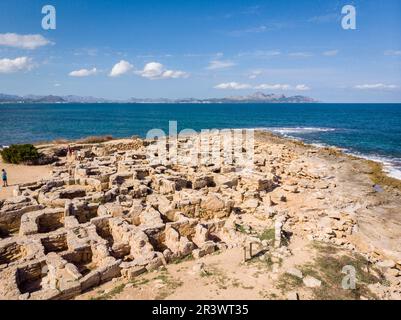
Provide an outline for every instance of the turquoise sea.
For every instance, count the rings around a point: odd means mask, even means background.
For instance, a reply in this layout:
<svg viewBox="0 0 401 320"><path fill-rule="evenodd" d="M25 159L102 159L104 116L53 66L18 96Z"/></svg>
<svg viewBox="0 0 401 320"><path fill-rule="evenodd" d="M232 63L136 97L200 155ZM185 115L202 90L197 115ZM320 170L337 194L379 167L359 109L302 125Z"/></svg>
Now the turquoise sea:
<svg viewBox="0 0 401 320"><path fill-rule="evenodd" d="M178 121L178 130L189 128L196 130L218 128L262 128L281 135L293 137L315 144L336 146L342 148L347 152L384 162L390 175L401 179L401 104L1 104L0 109L0 145L54 140L60 138L74 139L92 135L111 135L115 137L128 137L134 135L145 136L149 129L159 128L168 132L169 121Z"/></svg>

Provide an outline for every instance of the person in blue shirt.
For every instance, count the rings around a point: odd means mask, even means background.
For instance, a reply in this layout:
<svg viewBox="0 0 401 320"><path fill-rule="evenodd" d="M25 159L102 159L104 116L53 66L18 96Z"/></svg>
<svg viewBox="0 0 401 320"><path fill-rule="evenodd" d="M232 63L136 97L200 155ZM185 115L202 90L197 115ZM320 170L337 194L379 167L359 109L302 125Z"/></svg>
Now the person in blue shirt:
<svg viewBox="0 0 401 320"><path fill-rule="evenodd" d="M6 169L2 169L2 175L3 187L8 187L7 174L8 173L4 170Z"/></svg>

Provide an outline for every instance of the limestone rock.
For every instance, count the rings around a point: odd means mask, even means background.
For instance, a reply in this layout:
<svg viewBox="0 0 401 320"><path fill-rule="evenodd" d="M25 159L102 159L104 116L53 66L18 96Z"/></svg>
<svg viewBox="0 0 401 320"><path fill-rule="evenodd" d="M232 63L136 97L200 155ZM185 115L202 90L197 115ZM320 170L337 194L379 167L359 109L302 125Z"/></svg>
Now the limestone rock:
<svg viewBox="0 0 401 320"><path fill-rule="evenodd" d="M304 285L310 288L316 288L321 286L321 281L311 276L305 276L303 279L303 281Z"/></svg>
<svg viewBox="0 0 401 320"><path fill-rule="evenodd" d="M290 268L286 270L286 274L287 273L296 277L302 279L303 277L302 271L298 270L300 269L294 268Z"/></svg>

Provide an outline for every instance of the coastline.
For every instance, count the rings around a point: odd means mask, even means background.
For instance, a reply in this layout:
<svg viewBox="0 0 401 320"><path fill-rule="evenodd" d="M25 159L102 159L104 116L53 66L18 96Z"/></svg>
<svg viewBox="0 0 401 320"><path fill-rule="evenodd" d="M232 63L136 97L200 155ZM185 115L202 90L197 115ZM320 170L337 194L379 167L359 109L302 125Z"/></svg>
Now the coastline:
<svg viewBox="0 0 401 320"><path fill-rule="evenodd" d="M401 169L396 168L390 161L392 160L384 156L377 156L367 155L359 152L351 151L346 148L343 148L338 146L321 143L308 142L301 138L289 135L277 133L273 130L269 129L260 128L260 130L269 132L277 136L282 138L304 143L304 144L315 147L318 149L333 149L346 155L366 160L374 163L380 166L382 171L389 178L397 180L401 182ZM306 129L322 131L324 132L329 131L333 131L336 129L332 129L310 128L301 128Z"/></svg>
<svg viewBox="0 0 401 320"><path fill-rule="evenodd" d="M386 166L386 161L379 158L374 158L359 154L352 153L340 147L306 142L302 139L297 137L287 136L270 131L265 128L255 128L255 134L261 133L266 135L267 134L276 140L281 140L285 143L289 142L309 148L317 150L317 151L340 157L345 157L351 160L357 160L365 162L371 169L370 175L373 183L385 186L392 187L401 191L401 178L397 177L399 175L393 176L389 173L390 167ZM102 136L98 136L82 137L74 140L60 139L53 141L51 141L32 143L40 150L56 147L62 145L84 145L101 144L109 142L111 143L122 142L126 142L132 140L132 137L113 138L112 135L106 135ZM23 167L25 172L31 168L40 167L48 169L52 167L47 165L35 166L28 166L7 164L7 168L18 168ZM30 174L29 174L19 182L24 183L33 182L33 180ZM247 128L233 128L229 130L244 130ZM39 174L43 174L44 170L34 170L39 172L35 177Z"/></svg>
<svg viewBox="0 0 401 320"><path fill-rule="evenodd" d="M384 156L372 156L350 151L348 149L333 145L328 145L321 143L308 142L301 138L276 132L270 128L230 128L230 130L241 130L252 129L256 132L266 132L278 138L299 143L318 149L331 149L341 153L350 157L368 161L374 168L376 178L380 181L385 181L391 185L397 184L397 180L401 185L401 171L393 167L389 160ZM52 141L44 141L32 142L36 147L41 148L51 145L73 144L98 143L109 141L132 139L130 137L122 137L114 138L110 133L109 135L82 137L78 139L59 139ZM306 129L324 131L334 131L334 129L326 128L290 128L291 130L298 129ZM377 167L382 171L380 173ZM392 184L390 180L396 180L392 182Z"/></svg>
<svg viewBox="0 0 401 320"><path fill-rule="evenodd" d="M267 131L271 135L279 139L284 139L282 140L292 142L295 144L299 144L305 147L309 148L313 148L321 152L337 156L338 158L345 157L352 161L357 160L366 163L371 169L370 174L372 178L372 183L382 184L385 186L393 187L401 191L401 178L396 177L389 175L387 171L384 163L378 159L373 159L366 156L351 153L346 151L342 148L335 146L318 145L311 143L306 142L299 138L287 136L286 137Z"/></svg>
<svg viewBox="0 0 401 320"><path fill-rule="evenodd" d="M257 299L266 299L264 291L279 299L285 299L294 288L286 282L286 274L295 268L302 271L301 281L297 281L296 293L304 299L318 299L323 297L356 299L399 298L398 285L401 266L401 246L398 236L401 232L400 189L393 185L382 184L376 189L374 179L384 179L378 165L363 159L345 154L336 148L321 148L258 130L255 134L255 169L251 172L236 169L240 164L217 167L213 164L192 166L151 164L146 160L145 145L151 142L137 138L112 140L98 143L70 144L80 151L80 156L69 159L63 157L53 166L50 179L19 185L12 197L0 202L1 228L11 231L2 234L1 246L29 243L39 237L46 250L57 250L47 256L43 248L37 251L37 261L60 261L55 259L68 259L75 252L72 243L80 250L90 242L92 251L102 247L102 255L96 255L94 275L107 271L105 283L90 282L91 287L82 292L81 287L87 285L87 278L78 275L80 269L69 267L70 273L48 275L64 278L75 276L76 290L49 291L46 287L25 297L29 299L46 299L54 295L61 299L157 298L183 298L190 296L195 299L238 298L245 295ZM385 285L372 274L368 283L360 283L363 289L358 296L348 295L331 276L336 266L341 266L343 256L357 265L371 264L375 275L383 274L390 285ZM9 266L3 268L1 285L6 284L1 298L17 299L19 294L10 284L14 281L15 269L23 262L29 264L32 257L21 255L17 252ZM252 241L269 249L263 255L265 262L257 256L244 264L243 251ZM43 151L56 154L66 145L47 145L37 146ZM312 275L320 287L311 291L307 285ZM55 248L53 242L62 234L69 239L57 243L62 249ZM154 291L154 285L163 276L165 280L159 290ZM17 212L21 219L19 231L14 230ZM320 267L321 261L327 261L332 261L328 269ZM146 268L137 265L135 258L146 262ZM130 238L130 250L120 240ZM133 281L143 283L140 287L127 285ZM194 282L200 289L196 292L190 291ZM218 286L223 273L226 285ZM183 267L194 273L180 272ZM309 274L312 267L320 271ZM105 294L112 289L113 295Z"/></svg>
<svg viewBox="0 0 401 320"><path fill-rule="evenodd" d="M395 187L401 191L401 171L393 167L385 157L375 157L351 152L344 148L318 143L310 143L305 141L301 138L282 134L272 131L266 128L254 128L256 133L257 131L266 132L278 138L290 141L297 143L301 143L307 146L315 148L318 150L332 150L338 153L348 156L352 159L358 159L367 161L372 168L372 178L374 183ZM65 139L60 139L53 141L39 141L33 143L39 150L54 145L81 144L85 144L100 143L108 141L125 140L132 139L129 137L113 138L112 135L104 135L102 136L98 136L82 137L78 139L71 140ZM230 130L237 130L246 129L246 128L233 128Z"/></svg>
<svg viewBox="0 0 401 320"><path fill-rule="evenodd" d="M223 128L261 128L275 132L285 136L292 136L306 142L341 148L347 153L383 163L389 175L396 178L401 178L401 121L401 104L279 104L251 104L188 105L185 109L176 104L161 105L157 104L139 107L118 104L114 105L92 104L64 104L59 107L49 104L45 106L37 104L27 108L15 106L4 107L5 119L1 132L0 144L27 143L65 138L74 140L91 135L106 135L111 133L117 138L133 134L144 137L150 129L159 128L167 132L170 119L176 121L179 129L191 128L198 132L202 129ZM18 123L26 123L26 126L14 126ZM374 117L379 113L381 117ZM41 113L44 117L37 117ZM66 118L71 120L65 122Z"/></svg>

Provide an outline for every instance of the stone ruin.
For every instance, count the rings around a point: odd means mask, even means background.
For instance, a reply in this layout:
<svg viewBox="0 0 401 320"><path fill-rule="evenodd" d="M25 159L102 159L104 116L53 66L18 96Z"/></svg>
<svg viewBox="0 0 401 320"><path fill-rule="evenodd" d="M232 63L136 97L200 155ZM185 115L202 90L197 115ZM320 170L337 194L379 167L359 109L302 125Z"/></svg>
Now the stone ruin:
<svg viewBox="0 0 401 320"><path fill-rule="evenodd" d="M243 189L248 202L273 188L276 180L275 176L268 172L261 172L241 178L236 165L218 166L214 164L186 166L166 165L147 161L145 141L135 139L133 143L112 143L93 145L73 146L80 149L79 158L73 156L55 163L51 179L19 185L14 191L14 197L0 202L0 290L4 299L69 299L116 277L123 276L130 279L144 272L156 269L170 262L191 254L196 258L240 244L244 236L235 231L235 224L231 214L240 209L237 205L243 203Z"/></svg>
<svg viewBox="0 0 401 320"><path fill-rule="evenodd" d="M356 250L351 238L358 230L356 215L358 209L352 197L338 195L335 181L327 173L331 171L318 161L309 166L301 156L312 160L316 151L312 148L297 153L285 144L274 144L255 141L252 171L239 158L228 164L216 161L196 162L184 165L149 159L149 150L157 155L156 141L136 139L95 144L72 145L80 154L61 158L54 165L51 179L19 185L15 188L13 197L0 201L0 299L69 299L112 279L122 276L131 280L142 273L156 269L191 254L195 259L228 248L242 246L246 248L256 242L269 251L273 262L287 257L292 254L287 245L290 232L306 239L332 243L350 250ZM254 217L272 229L274 234L271 241L260 240L242 219L248 216ZM317 209L311 210L297 205L295 209L286 205L287 199L300 194L304 202L314 203ZM191 142L191 138L180 138L177 146L185 150ZM383 258L369 253L363 254L374 263L379 263ZM397 272L401 265L392 263L389 271ZM215 136L207 136L209 144L215 144Z"/></svg>

